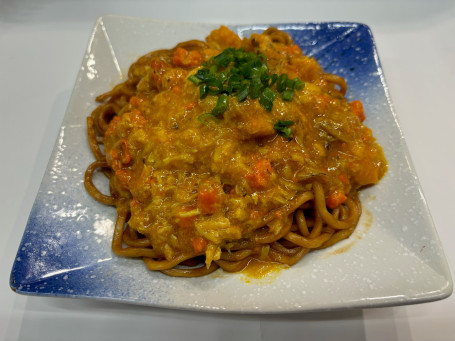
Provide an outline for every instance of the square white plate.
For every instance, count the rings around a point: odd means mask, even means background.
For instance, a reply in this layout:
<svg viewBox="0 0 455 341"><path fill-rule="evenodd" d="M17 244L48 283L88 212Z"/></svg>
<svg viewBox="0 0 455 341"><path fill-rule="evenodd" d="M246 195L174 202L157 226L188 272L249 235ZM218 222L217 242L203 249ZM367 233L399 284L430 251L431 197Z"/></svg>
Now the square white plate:
<svg viewBox="0 0 455 341"><path fill-rule="evenodd" d="M171 22L107 15L98 20L92 34L54 150L34 205L12 270L10 284L14 291L23 294L90 298L173 308L234 312L285 312L398 305L438 300L449 296L452 291L452 281L447 263L409 157L406 145L394 114L370 29L365 25L354 23L313 23L273 25L290 33L305 54L314 56L326 71L343 76L349 85L348 98L363 100L367 117L365 124L371 128L383 148L389 164L388 172L380 184L362 191L363 214L356 232L348 239L328 249L310 253L294 266L261 280L248 278L243 274L226 274L220 270L209 276L192 279L168 277L160 273L148 272L141 260L119 258L112 254L110 247L116 210L95 202L85 191L83 181L84 170L93 160L86 137L86 118L96 106L95 96L108 90L124 78L129 65L144 53L161 48L171 48L178 42L193 39L203 39L218 25ZM264 30L268 25L231 26L242 36Z"/></svg>

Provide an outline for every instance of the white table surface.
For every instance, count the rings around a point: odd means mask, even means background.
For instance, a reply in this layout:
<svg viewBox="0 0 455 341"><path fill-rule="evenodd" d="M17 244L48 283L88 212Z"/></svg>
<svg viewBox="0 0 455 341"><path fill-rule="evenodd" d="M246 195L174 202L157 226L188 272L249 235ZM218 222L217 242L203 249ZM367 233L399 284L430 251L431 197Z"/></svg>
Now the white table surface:
<svg viewBox="0 0 455 341"><path fill-rule="evenodd" d="M289 1L285 0L178 1L56 0L0 0L0 191L1 195L0 282L0 340L228 340L405 340L455 340L455 295L441 301L412 306L286 315L215 315L82 300L20 296L11 291L8 284L10 271L30 211L61 123L91 31L97 17L107 14L115 14L185 21L231 24L320 21L355 21L367 24L372 28L394 106L439 235L441 239L453 274L455 267L455 136L455 1L396 1L350 0Z"/></svg>

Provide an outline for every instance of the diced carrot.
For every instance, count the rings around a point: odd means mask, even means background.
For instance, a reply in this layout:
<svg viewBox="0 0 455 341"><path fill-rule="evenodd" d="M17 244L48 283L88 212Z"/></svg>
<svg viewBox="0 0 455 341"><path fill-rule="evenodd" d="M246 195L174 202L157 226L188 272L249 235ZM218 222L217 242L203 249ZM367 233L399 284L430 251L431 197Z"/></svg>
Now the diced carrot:
<svg viewBox="0 0 455 341"><path fill-rule="evenodd" d="M175 94L180 95L182 92L182 88L179 86L177 85L173 87L172 90Z"/></svg>
<svg viewBox="0 0 455 341"><path fill-rule="evenodd" d="M272 168L270 163L267 159L262 159L255 163L253 167L253 171L245 176L249 184L254 188L260 189L266 187L269 181L270 177L272 173Z"/></svg>
<svg viewBox="0 0 455 341"><path fill-rule="evenodd" d="M343 183L348 184L350 183L349 179L346 174L340 174L338 177Z"/></svg>
<svg viewBox="0 0 455 341"><path fill-rule="evenodd" d="M216 212L218 204L220 201L220 193L218 189L211 187L201 188L198 192L198 201L197 205L200 210L202 214L212 214Z"/></svg>
<svg viewBox="0 0 455 341"><path fill-rule="evenodd" d="M162 75L170 68L170 65L164 61L163 61L159 59L153 59L150 63L150 67L154 71L150 73L150 77L158 83L160 83Z"/></svg>
<svg viewBox="0 0 455 341"><path fill-rule="evenodd" d="M194 216L190 216L192 217L180 217L176 219L176 222L179 227L182 228L186 229L191 227L194 226L195 219L196 217Z"/></svg>
<svg viewBox="0 0 455 341"><path fill-rule="evenodd" d="M351 111L357 116L362 123L364 121L366 117L365 117L363 105L361 101L360 100L356 100L354 101L349 103Z"/></svg>
<svg viewBox="0 0 455 341"><path fill-rule="evenodd" d="M135 108L144 101L144 99L136 96L132 96L129 101L131 105Z"/></svg>
<svg viewBox="0 0 455 341"><path fill-rule="evenodd" d="M250 219L254 221L259 219L263 216L262 212L259 211L254 209L251 209L249 213L249 215Z"/></svg>
<svg viewBox="0 0 455 341"><path fill-rule="evenodd" d="M188 110L188 111L193 109L196 105L196 104L195 102L191 102L186 105L186 110Z"/></svg>
<svg viewBox="0 0 455 341"><path fill-rule="evenodd" d="M140 111L137 109L133 109L130 113L126 113L122 116L122 120L130 125L137 127L138 126L144 126L147 122L147 121Z"/></svg>
<svg viewBox="0 0 455 341"><path fill-rule="evenodd" d="M107 138L111 136L116 136L117 130L121 119L119 116L115 116L111 121L105 133L105 138Z"/></svg>
<svg viewBox="0 0 455 341"><path fill-rule="evenodd" d="M331 209L333 209L344 203L347 199L347 197L342 191L338 190L335 190L326 200L326 205Z"/></svg>
<svg viewBox="0 0 455 341"><path fill-rule="evenodd" d="M196 215L191 215L193 216L180 216L175 219L175 221L180 228L184 228L184 229L188 228L193 227L196 219ZM195 208L193 207L183 207L181 211L184 212L188 212Z"/></svg>
<svg viewBox="0 0 455 341"><path fill-rule="evenodd" d="M208 243L207 240L201 237L197 237L192 240L193 245L193 248L196 253L199 253L205 250L207 246Z"/></svg>
<svg viewBox="0 0 455 341"><path fill-rule="evenodd" d="M301 54L301 50L299 46L295 44L292 44L294 45L286 46L283 48L287 53L292 54Z"/></svg>
<svg viewBox="0 0 455 341"><path fill-rule="evenodd" d="M174 65L184 67L192 67L199 66L202 62L202 58L201 54L197 51L195 50L189 51L183 48L179 47L174 51L173 61Z"/></svg>

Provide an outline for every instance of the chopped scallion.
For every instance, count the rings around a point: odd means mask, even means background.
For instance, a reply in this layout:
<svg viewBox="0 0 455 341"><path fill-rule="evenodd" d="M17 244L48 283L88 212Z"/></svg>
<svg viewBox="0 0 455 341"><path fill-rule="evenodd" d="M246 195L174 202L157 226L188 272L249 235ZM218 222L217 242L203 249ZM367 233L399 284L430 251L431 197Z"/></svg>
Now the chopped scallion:
<svg viewBox="0 0 455 341"><path fill-rule="evenodd" d="M203 98L207 97L208 93L208 85L206 84L202 84L199 89L200 93L200 99L205 99Z"/></svg>
<svg viewBox="0 0 455 341"><path fill-rule="evenodd" d="M269 78L270 80L269 87L272 87L276 82L278 78L278 75L276 74L272 74L270 78Z"/></svg>
<svg viewBox="0 0 455 341"><path fill-rule="evenodd" d="M287 79L286 82L286 89L291 89L293 90L295 86L295 81L296 83L295 79Z"/></svg>
<svg viewBox="0 0 455 341"><path fill-rule="evenodd" d="M305 84L304 82L297 77L296 79L295 77L295 89L296 89L300 90L304 88Z"/></svg>
<svg viewBox="0 0 455 341"><path fill-rule="evenodd" d="M206 119L210 116L214 119L226 111L228 107L229 95L236 96L239 103L249 98L254 99L258 98L260 104L266 111L271 111L278 92L284 101L292 101L294 97L294 91L302 89L305 83L298 78L290 79L287 74L270 74L267 64L267 59L265 55L252 52L248 52L243 49L227 48L220 53L203 64L203 68L199 69L195 75L191 75L188 80L199 86L200 95L200 99L205 99L208 95L219 96L216 104L210 113L203 114L198 117L199 121L206 124ZM288 137L293 133L289 126L295 123L291 121L279 121L275 124L275 128L280 135ZM275 89L271 90L274 85Z"/></svg>
<svg viewBox="0 0 455 341"><path fill-rule="evenodd" d="M284 137L289 139L293 133L291 128L289 127L295 124L294 123L293 121L281 120L279 120L275 123L274 128L278 134Z"/></svg>
<svg viewBox="0 0 455 341"><path fill-rule="evenodd" d="M286 101L292 101L294 96L294 90L290 89L287 89L283 91L281 95L281 98Z"/></svg>
<svg viewBox="0 0 455 341"><path fill-rule="evenodd" d="M259 102L266 110L271 111L273 106L273 102L276 97L277 96L275 92L269 88L265 88L263 92L261 94L259 98Z"/></svg>
<svg viewBox="0 0 455 341"><path fill-rule="evenodd" d="M203 82L207 82L211 81L215 79L215 75L211 73L209 69L199 69L195 76Z"/></svg>
<svg viewBox="0 0 455 341"><path fill-rule="evenodd" d="M228 106L228 95L223 93L218 98L216 105L213 109L211 113L215 117L220 115L226 111Z"/></svg>
<svg viewBox="0 0 455 341"><path fill-rule="evenodd" d="M255 99L259 97L261 93L261 90L263 86L259 79L252 79L250 83L249 90L249 96L253 99Z"/></svg>
<svg viewBox="0 0 455 341"><path fill-rule="evenodd" d="M192 76L188 77L188 81L189 80L195 84L196 85L198 85L203 81L194 75L190 75Z"/></svg>
<svg viewBox="0 0 455 341"><path fill-rule="evenodd" d="M214 57L213 60L216 66L220 68L225 68L233 61L234 57L232 51L232 49L226 49L220 54Z"/></svg>
<svg viewBox="0 0 455 341"><path fill-rule="evenodd" d="M244 84L237 93L237 97L239 102L240 102L244 101L247 97L249 92L249 89L248 84Z"/></svg>
<svg viewBox="0 0 455 341"><path fill-rule="evenodd" d="M286 83L288 79L288 78L287 74L281 74L278 78L276 84L277 91L281 93L282 92L286 89Z"/></svg>

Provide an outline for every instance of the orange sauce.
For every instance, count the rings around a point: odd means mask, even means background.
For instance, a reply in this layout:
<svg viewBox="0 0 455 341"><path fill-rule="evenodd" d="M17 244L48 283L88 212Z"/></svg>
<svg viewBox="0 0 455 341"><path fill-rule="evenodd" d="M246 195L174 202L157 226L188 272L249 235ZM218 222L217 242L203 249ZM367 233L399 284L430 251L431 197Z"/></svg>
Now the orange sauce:
<svg viewBox="0 0 455 341"><path fill-rule="evenodd" d="M241 280L246 283L253 283L257 284L258 282L263 283L269 283L277 278L282 269L289 268L289 266L277 263L261 261L253 258L241 272Z"/></svg>

